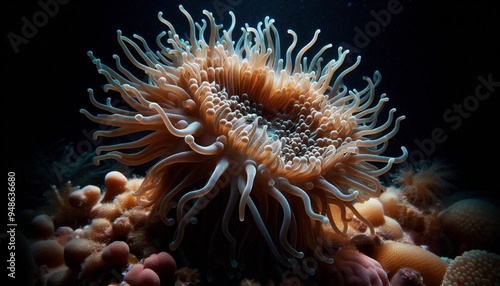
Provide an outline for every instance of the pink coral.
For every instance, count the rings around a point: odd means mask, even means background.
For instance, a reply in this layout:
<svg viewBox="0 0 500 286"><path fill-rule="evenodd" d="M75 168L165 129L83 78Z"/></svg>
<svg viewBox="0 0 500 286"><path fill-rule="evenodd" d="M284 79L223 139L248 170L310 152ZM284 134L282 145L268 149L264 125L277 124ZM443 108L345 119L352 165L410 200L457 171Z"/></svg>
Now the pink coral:
<svg viewBox="0 0 500 286"><path fill-rule="evenodd" d="M334 259L334 263L327 266L326 270L328 278L324 285L349 285L356 286L369 285L373 286L382 285L390 285L388 276L380 264L375 260L356 250L344 249L332 255Z"/></svg>
<svg viewBox="0 0 500 286"><path fill-rule="evenodd" d="M131 286L141 286L145 285L152 286L160 286L160 279L158 275L152 269L145 268L143 264L136 264L125 274L124 281Z"/></svg>
<svg viewBox="0 0 500 286"><path fill-rule="evenodd" d="M390 281L392 286L426 286L423 282L423 278L418 271L415 270L410 268L401 268L391 279Z"/></svg>
<svg viewBox="0 0 500 286"><path fill-rule="evenodd" d="M176 263L172 256L166 252L159 252L161 253L151 255L145 259L143 263L145 268L151 269L157 273L162 281L165 279L168 280L173 280L175 277Z"/></svg>
<svg viewBox="0 0 500 286"><path fill-rule="evenodd" d="M64 250L64 260L66 265L75 271L79 271L84 260L93 253L102 250L104 247L104 245L89 239L83 238L77 238L70 241L65 245Z"/></svg>
<svg viewBox="0 0 500 286"><path fill-rule="evenodd" d="M151 255L141 262L130 267L124 278L124 282L132 286L151 285L153 286L167 283L169 281L174 281L176 272L176 263L172 256L165 252L159 252L161 253Z"/></svg>

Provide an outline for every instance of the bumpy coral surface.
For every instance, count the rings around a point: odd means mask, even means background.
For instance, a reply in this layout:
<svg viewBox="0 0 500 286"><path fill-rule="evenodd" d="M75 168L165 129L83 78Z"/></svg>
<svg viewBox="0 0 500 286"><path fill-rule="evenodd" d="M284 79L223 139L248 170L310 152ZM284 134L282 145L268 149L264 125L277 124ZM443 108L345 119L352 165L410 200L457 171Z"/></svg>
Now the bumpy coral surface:
<svg viewBox="0 0 500 286"><path fill-rule="evenodd" d="M442 285L444 286L455 285L500 285L500 255L483 250L472 250L464 252L461 256L456 257L450 264L447 269Z"/></svg>
<svg viewBox="0 0 500 286"><path fill-rule="evenodd" d="M444 230L447 235L453 237L460 252L475 249L483 249L491 251L499 251L500 247L498 243L500 239L500 208L497 206L485 200L472 198L458 201L441 212L439 215Z"/></svg>
<svg viewBox="0 0 500 286"><path fill-rule="evenodd" d="M402 267L408 267L417 270L423 277L425 285L433 286L438 286L440 285L446 271L447 263L436 255L420 247L415 245L397 242L386 242L376 248L374 253L372 256L381 264L391 277L397 273Z"/></svg>

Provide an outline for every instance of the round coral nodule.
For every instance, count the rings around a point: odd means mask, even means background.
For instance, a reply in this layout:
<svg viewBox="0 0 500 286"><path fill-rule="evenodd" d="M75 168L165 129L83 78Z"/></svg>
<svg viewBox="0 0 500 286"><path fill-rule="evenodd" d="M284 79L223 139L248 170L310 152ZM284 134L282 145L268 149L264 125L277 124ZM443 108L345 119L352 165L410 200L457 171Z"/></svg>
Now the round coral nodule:
<svg viewBox="0 0 500 286"><path fill-rule="evenodd" d="M113 201L115 197L122 193L126 192L127 188L128 179L120 172L116 171L112 171L105 175L105 187L106 187L104 195L102 199L102 203Z"/></svg>
<svg viewBox="0 0 500 286"><path fill-rule="evenodd" d="M80 189L73 192L69 195L68 200L69 204L75 208L89 209L95 205L100 199L101 191L99 187L92 185L88 185Z"/></svg>
<svg viewBox="0 0 500 286"><path fill-rule="evenodd" d="M423 284L423 279L418 271L408 268L402 268L390 279L391 286L425 286L424 282Z"/></svg>
<svg viewBox="0 0 500 286"><path fill-rule="evenodd" d="M51 217L45 214L41 214L36 216L31 220L31 229L33 236L37 238L46 239L54 235L55 233L54 227L54 223Z"/></svg>
<svg viewBox="0 0 500 286"><path fill-rule="evenodd" d="M443 280L442 286L461 285L498 285L500 282L500 255L484 250L475 249L473 250L465 251L462 255L455 257L450 263L446 270L445 276Z"/></svg>
<svg viewBox="0 0 500 286"><path fill-rule="evenodd" d="M354 203L354 207L358 210L359 214L371 223L373 227L382 226L385 222L384 209L382 204L379 200L374 198L371 198L366 201L361 203Z"/></svg>
<svg viewBox="0 0 500 286"><path fill-rule="evenodd" d="M160 286L160 279L158 275L151 269L145 268L143 264L136 264L124 275L124 282L128 283L131 286L140 286L145 285L156 286Z"/></svg>
<svg viewBox="0 0 500 286"><path fill-rule="evenodd" d="M385 239L390 240L398 240L402 238L403 238L404 234L403 230L400 224L394 219L388 216L384 216L384 223L381 225L375 228L376 234Z"/></svg>
<svg viewBox="0 0 500 286"><path fill-rule="evenodd" d="M161 253L151 255L144 260L143 264L145 268L151 269L164 281L163 279L170 280L175 280L175 272L177 268L176 263L174 259L169 253L165 252L159 252Z"/></svg>
<svg viewBox="0 0 500 286"><path fill-rule="evenodd" d="M62 245L60 245L58 241L54 239L50 239L46 240L40 240L35 242L30 246L30 250L35 262L38 266L45 265L50 268L59 266L64 264L64 249Z"/></svg>
<svg viewBox="0 0 500 286"><path fill-rule="evenodd" d="M404 211L405 207L405 203L402 202L399 190L393 187L389 187L380 195L379 200L382 204L384 209L384 213L389 216L393 218L397 218L401 217Z"/></svg>
<svg viewBox="0 0 500 286"><path fill-rule="evenodd" d="M102 252L102 259L108 263L113 267L122 267L128 265L129 253L129 248L128 244L122 241L114 241L105 247Z"/></svg>
<svg viewBox="0 0 500 286"><path fill-rule="evenodd" d="M106 246L104 244L96 242L90 239L82 238L76 238L69 241L64 247L64 260L66 265L74 271L78 272L84 260L93 253L100 251Z"/></svg>
<svg viewBox="0 0 500 286"><path fill-rule="evenodd" d="M499 222L500 216L500 208L486 200L471 198L458 201L439 213L439 218L444 232L455 244L459 255L464 251L475 249L482 249L495 252L500 251L500 247L498 243L500 239L500 226Z"/></svg>

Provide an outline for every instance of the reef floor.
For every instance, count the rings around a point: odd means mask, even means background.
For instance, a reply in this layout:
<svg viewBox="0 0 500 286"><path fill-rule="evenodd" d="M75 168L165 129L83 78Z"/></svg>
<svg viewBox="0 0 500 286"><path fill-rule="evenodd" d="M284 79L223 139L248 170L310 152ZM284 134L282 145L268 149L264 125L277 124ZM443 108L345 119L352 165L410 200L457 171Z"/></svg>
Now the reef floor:
<svg viewBox="0 0 500 286"><path fill-rule="evenodd" d="M349 224L345 234L339 235L325 225L325 233L332 234L324 238L330 246L323 255L333 259L333 264L318 260L313 251L308 253L291 268L279 264L256 229L249 224L242 224L241 228L248 228L241 247L233 250L222 234L214 234L217 223L210 220L213 213L200 214L187 228L181 247L171 252L169 245L175 232L163 222L151 219L152 208L144 205L134 193L140 186L143 178L133 177L129 178L117 171L111 171L104 177L102 186L88 185L80 187L68 183L64 186L54 187L47 192L47 203L38 209L26 210L20 214L22 229L18 239L29 249L25 268L30 273L23 279L37 285L348 285L500 285L500 258L499 254L500 228L500 208L487 200L456 195L449 196L450 186L445 175L437 166L433 165L421 168L408 168L395 175L393 186L385 187L381 196L362 203L355 203L354 207L365 220L348 211ZM216 203L211 212L219 208Z"/></svg>

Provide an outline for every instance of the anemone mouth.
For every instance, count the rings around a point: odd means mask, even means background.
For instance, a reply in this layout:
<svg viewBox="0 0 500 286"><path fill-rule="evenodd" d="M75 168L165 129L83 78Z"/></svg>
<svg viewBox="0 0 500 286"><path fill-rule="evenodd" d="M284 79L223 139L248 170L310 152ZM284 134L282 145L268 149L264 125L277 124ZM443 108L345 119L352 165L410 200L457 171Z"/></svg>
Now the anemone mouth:
<svg viewBox="0 0 500 286"><path fill-rule="evenodd" d="M97 101L90 90L91 103L110 114L91 115L87 110L81 110L90 120L116 128L97 131L93 136L116 137L147 131L147 135L129 142L101 146L97 150L96 162L111 158L127 165L139 165L151 161L156 161L147 174L138 194L147 204L153 206L153 214L170 226L177 225L171 249L179 247L186 227L221 191L229 194L226 209L221 214L222 231L232 245L238 244L230 229L230 218L236 209L241 222L250 214L274 255L284 264L290 265L289 256L300 259L304 254L296 248L316 249L323 225L330 224L337 232L346 234L345 208L353 209L350 202L354 200L362 201L380 194L381 186L377 178L389 170L393 164L402 162L407 156L406 149L400 157L383 156L389 140L396 134L403 116L394 119L395 109L391 109L386 123L378 124L377 119L388 99L384 94L376 102L375 89L382 77L376 71L372 79L365 77L366 85L362 90L348 89L342 79L360 64L360 57L352 66L340 70L348 51L338 48L338 58L323 64L322 54L332 45L323 46L309 61L305 55L317 40L319 29L311 41L292 56L298 36L290 30L293 40L282 60L279 34L269 16L255 28L244 26L240 39L232 40L236 18L231 12L232 22L228 30L221 30L211 13L203 11L209 22L195 23L188 12L180 5L180 10L188 20L190 28L189 39L180 38L173 26L159 14L159 19L170 29L158 35L156 42L160 49L155 53L141 36L134 35L135 41L118 33L118 41L130 61L148 76L148 82L142 81L121 65L120 58L115 56L116 70L102 63L88 52L99 72L108 79L105 91L116 91L129 108L123 109L112 104L110 99L104 104ZM268 221L272 215L268 214L269 198L275 201L282 224L276 229L268 229ZM341 208L343 225L340 229L332 221L331 204ZM382 163L381 168L372 163ZM279 241L279 248L273 238Z"/></svg>

